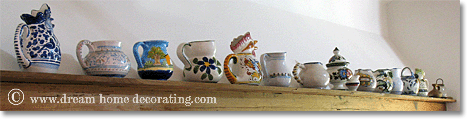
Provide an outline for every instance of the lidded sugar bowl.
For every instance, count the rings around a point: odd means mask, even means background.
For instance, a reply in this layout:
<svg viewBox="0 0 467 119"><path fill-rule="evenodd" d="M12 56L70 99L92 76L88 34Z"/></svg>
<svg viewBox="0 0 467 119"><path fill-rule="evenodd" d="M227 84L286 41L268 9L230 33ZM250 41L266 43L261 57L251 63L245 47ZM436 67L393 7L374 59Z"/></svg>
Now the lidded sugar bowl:
<svg viewBox="0 0 467 119"><path fill-rule="evenodd" d="M348 89L345 85L347 81L351 78L353 73L352 72L348 67L347 69L347 65L351 63L347 62L345 58L339 54L339 49L336 47L333 52L334 54L330 59L328 64L326 64L327 70L330 76L330 83L334 85L333 90L348 90Z"/></svg>

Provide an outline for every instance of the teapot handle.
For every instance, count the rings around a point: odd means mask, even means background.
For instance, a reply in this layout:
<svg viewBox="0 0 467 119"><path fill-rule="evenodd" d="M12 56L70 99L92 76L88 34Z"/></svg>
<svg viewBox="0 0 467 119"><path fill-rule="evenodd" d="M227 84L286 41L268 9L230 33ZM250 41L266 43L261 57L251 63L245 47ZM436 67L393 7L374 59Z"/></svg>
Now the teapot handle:
<svg viewBox="0 0 467 119"><path fill-rule="evenodd" d="M185 52L185 48L186 46L190 46L191 48L191 44L187 43L182 43L178 46L177 51L177 55L182 62L182 64L183 62L185 66L185 70L191 71L190 70L192 69L192 65L189 60L190 59L186 56ZM186 66L189 65L189 66L187 69Z"/></svg>
<svg viewBox="0 0 467 119"><path fill-rule="evenodd" d="M236 75L235 75L231 72L231 68L229 66L231 58L232 60L233 58L233 63L236 64L237 64L238 60L238 57L234 54L230 54L225 58L224 63L224 72L227 78L231 84L235 84L237 81Z"/></svg>
<svg viewBox="0 0 467 119"><path fill-rule="evenodd" d="M262 76L265 77L269 76L266 66L266 61L265 61L267 56L269 55L265 53L266 54L262 54L260 57L261 68L263 72L263 74L266 74L264 75Z"/></svg>
<svg viewBox="0 0 467 119"><path fill-rule="evenodd" d="M26 24L22 23L18 25L15 32L14 43L15 52L17 57L17 60L21 67L24 68L28 68L31 64L31 60L26 57L25 56L22 50L22 47L24 46L21 45L23 41L23 32L26 31L27 31L26 38L30 35L29 29ZM22 30L25 28L26 28L26 30Z"/></svg>
<svg viewBox="0 0 467 119"><path fill-rule="evenodd" d="M299 63L297 63L294 67L292 73L293 75L295 80L302 85L303 85L303 83L300 77L298 71L299 73L298 69L300 69L300 73L303 68L304 70L304 68L303 64Z"/></svg>
<svg viewBox="0 0 467 119"><path fill-rule="evenodd" d="M89 40L81 40L78 44L76 48L76 52L77 58L82 68L87 68L87 66L85 66L85 63L83 58L82 57L82 46L85 45L88 47L89 51L89 52L93 52L94 50L94 48Z"/></svg>
<svg viewBox="0 0 467 119"><path fill-rule="evenodd" d="M404 67L401 72L401 75L399 76L403 76L403 73L405 69L408 69L410 72L412 77L413 75L414 77L414 74L410 68L408 67Z"/></svg>
<svg viewBox="0 0 467 119"><path fill-rule="evenodd" d="M444 84L444 80L440 78L439 77L436 81L436 84L438 84L438 80L441 80L442 82L442 84Z"/></svg>
<svg viewBox="0 0 467 119"><path fill-rule="evenodd" d="M142 61L141 56L140 57L138 49L140 46L144 48L142 49L148 49L149 47L145 44L143 43L145 42L138 42L134 44L133 49L133 53L135 58L138 65L138 68L144 68L144 65Z"/></svg>

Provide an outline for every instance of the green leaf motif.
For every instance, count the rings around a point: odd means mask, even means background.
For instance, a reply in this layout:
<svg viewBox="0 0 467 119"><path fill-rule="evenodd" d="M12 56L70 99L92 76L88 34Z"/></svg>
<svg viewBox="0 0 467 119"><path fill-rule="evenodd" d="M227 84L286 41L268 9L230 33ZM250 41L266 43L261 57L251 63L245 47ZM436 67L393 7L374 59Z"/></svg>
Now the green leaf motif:
<svg viewBox="0 0 467 119"><path fill-rule="evenodd" d="M196 58L194 58L192 63L196 64L198 61L198 59Z"/></svg>
<svg viewBox="0 0 467 119"><path fill-rule="evenodd" d="M195 66L193 70L194 72L195 75L198 71L200 66Z"/></svg>
<svg viewBox="0 0 467 119"><path fill-rule="evenodd" d="M185 72L183 72L183 77L187 77L185 75Z"/></svg>
<svg viewBox="0 0 467 119"><path fill-rule="evenodd" d="M188 71L190 71L192 67L190 66L189 68L184 68Z"/></svg>
<svg viewBox="0 0 467 119"><path fill-rule="evenodd" d="M209 78L208 76L209 80L213 80L213 75L209 74L209 76L208 74Z"/></svg>
<svg viewBox="0 0 467 119"><path fill-rule="evenodd" d="M218 60L216 64L217 66L221 66L221 64Z"/></svg>
<svg viewBox="0 0 467 119"><path fill-rule="evenodd" d="M202 80L206 78L207 77L207 73L204 73L201 77Z"/></svg>
<svg viewBox="0 0 467 119"><path fill-rule="evenodd" d="M217 69L218 74L221 74L222 72L220 68L218 66Z"/></svg>
<svg viewBox="0 0 467 119"><path fill-rule="evenodd" d="M216 62L217 61L215 57L211 58Z"/></svg>

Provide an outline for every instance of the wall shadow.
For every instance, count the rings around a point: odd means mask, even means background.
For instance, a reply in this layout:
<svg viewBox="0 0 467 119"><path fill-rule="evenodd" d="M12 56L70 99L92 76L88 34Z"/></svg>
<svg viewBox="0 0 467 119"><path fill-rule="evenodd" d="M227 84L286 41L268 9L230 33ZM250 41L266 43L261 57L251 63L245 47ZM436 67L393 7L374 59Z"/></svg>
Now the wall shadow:
<svg viewBox="0 0 467 119"><path fill-rule="evenodd" d="M0 49L0 69L3 70L20 71L19 65L17 61L16 57L5 51Z"/></svg>

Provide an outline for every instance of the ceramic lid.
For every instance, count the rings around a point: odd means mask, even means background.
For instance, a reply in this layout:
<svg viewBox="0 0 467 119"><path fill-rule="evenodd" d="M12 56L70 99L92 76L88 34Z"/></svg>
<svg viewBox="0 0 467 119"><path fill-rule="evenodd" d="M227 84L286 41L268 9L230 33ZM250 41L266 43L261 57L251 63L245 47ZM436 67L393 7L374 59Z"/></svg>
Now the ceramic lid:
<svg viewBox="0 0 467 119"><path fill-rule="evenodd" d="M343 56L339 55L339 49L336 47L333 52L334 54L330 59L328 64L326 64L327 67L338 66L347 66L349 64Z"/></svg>

